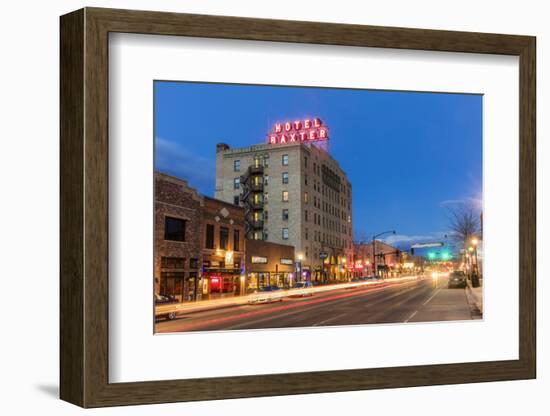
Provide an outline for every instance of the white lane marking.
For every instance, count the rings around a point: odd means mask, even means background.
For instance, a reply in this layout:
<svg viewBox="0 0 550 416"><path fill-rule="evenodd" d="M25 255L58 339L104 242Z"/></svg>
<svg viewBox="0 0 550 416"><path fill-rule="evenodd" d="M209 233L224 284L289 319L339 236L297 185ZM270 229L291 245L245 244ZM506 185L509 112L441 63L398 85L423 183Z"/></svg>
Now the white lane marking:
<svg viewBox="0 0 550 416"><path fill-rule="evenodd" d="M327 319L317 323L316 323L311 326L319 326L323 324L327 323L333 320L335 320L346 315L347 315L347 313L343 313L343 314L338 315Z"/></svg>
<svg viewBox="0 0 550 416"><path fill-rule="evenodd" d="M434 298L441 289L437 289L431 297L423 303L423 307L424 306Z"/></svg>
<svg viewBox="0 0 550 416"><path fill-rule="evenodd" d="M418 310L417 310L411 314L408 319L407 319L403 322L406 323L410 321L418 312Z"/></svg>

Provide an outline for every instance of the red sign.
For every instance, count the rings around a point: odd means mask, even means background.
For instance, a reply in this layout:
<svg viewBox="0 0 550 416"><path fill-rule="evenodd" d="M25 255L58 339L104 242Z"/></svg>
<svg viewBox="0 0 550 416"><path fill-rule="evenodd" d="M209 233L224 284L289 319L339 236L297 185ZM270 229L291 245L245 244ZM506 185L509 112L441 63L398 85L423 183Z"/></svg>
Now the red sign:
<svg viewBox="0 0 550 416"><path fill-rule="evenodd" d="M323 141L328 139L328 130L326 126L323 126L321 119L317 118L303 120L289 121L282 123L276 123L273 128L272 132L268 134L268 144L281 144L318 141Z"/></svg>

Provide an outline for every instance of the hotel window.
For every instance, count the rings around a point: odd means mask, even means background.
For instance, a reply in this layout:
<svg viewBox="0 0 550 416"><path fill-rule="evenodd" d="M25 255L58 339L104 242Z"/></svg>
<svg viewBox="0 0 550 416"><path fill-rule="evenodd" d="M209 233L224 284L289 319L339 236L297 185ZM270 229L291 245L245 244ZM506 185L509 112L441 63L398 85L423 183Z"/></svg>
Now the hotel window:
<svg viewBox="0 0 550 416"><path fill-rule="evenodd" d="M309 235L307 227L305 230L305 240L308 240L309 239Z"/></svg>
<svg viewBox="0 0 550 416"><path fill-rule="evenodd" d="M282 220L287 221L289 218L289 210L287 209L283 209L282 212Z"/></svg>
<svg viewBox="0 0 550 416"><path fill-rule="evenodd" d="M269 177L268 175L264 175L264 185L268 185Z"/></svg>
<svg viewBox="0 0 550 416"><path fill-rule="evenodd" d="M305 175L304 180L305 185L307 186L308 184L308 177L309 176Z"/></svg>
<svg viewBox="0 0 550 416"><path fill-rule="evenodd" d="M198 267L198 259L196 258L191 258L189 262L190 264L190 269L197 269Z"/></svg>
<svg viewBox="0 0 550 416"><path fill-rule="evenodd" d="M234 189L239 189L240 185L240 178L238 177L236 178L234 178Z"/></svg>
<svg viewBox="0 0 550 416"><path fill-rule="evenodd" d="M185 242L185 229L186 221L178 218L166 217L165 220L165 235L164 239L172 241L178 241Z"/></svg>
<svg viewBox="0 0 550 416"><path fill-rule="evenodd" d="M282 231L282 239L284 240L288 240L289 236L288 228L283 228Z"/></svg>
<svg viewBox="0 0 550 416"><path fill-rule="evenodd" d="M262 233L263 239L265 241L269 240L268 239L268 230L266 229L264 229Z"/></svg>
<svg viewBox="0 0 550 416"><path fill-rule="evenodd" d="M307 203L308 203L308 192L304 192L304 202Z"/></svg>
<svg viewBox="0 0 550 416"><path fill-rule="evenodd" d="M235 172L239 172L240 170L240 160L234 160L234 170Z"/></svg>
<svg viewBox="0 0 550 416"><path fill-rule="evenodd" d="M263 211L263 217L264 221L267 221L268 219L268 211Z"/></svg>
<svg viewBox="0 0 550 416"><path fill-rule="evenodd" d="M255 193L257 194L253 194L253 203L257 204L261 204L262 202L262 195ZM265 197L264 198L265 200Z"/></svg>
<svg viewBox="0 0 550 416"><path fill-rule="evenodd" d="M239 195L235 195L234 198L234 205L238 206L240 202L240 200Z"/></svg>
<svg viewBox="0 0 550 416"><path fill-rule="evenodd" d="M307 223L308 219L308 211L306 210L304 212L305 220Z"/></svg>
<svg viewBox="0 0 550 416"><path fill-rule="evenodd" d="M214 249L214 225L212 224L206 224L206 231L205 248L210 249Z"/></svg>
<svg viewBox="0 0 550 416"><path fill-rule="evenodd" d="M240 231L237 229L234 230L233 249L235 251L240 251Z"/></svg>
<svg viewBox="0 0 550 416"><path fill-rule="evenodd" d="M289 162L288 154L284 154L283 156L282 154L282 165L284 166L288 166Z"/></svg>
<svg viewBox="0 0 550 416"><path fill-rule="evenodd" d="M268 202L268 192L265 192L263 196L263 202L266 203Z"/></svg>
<svg viewBox="0 0 550 416"><path fill-rule="evenodd" d="M266 167L267 169L269 160L269 155L267 154L263 156L263 163L264 167Z"/></svg>
<svg viewBox="0 0 550 416"><path fill-rule="evenodd" d="M255 231L253 235L254 238L252 239L257 240L262 240L262 232L260 231Z"/></svg>
<svg viewBox="0 0 550 416"><path fill-rule="evenodd" d="M284 184L288 184L288 172L283 172L282 175L282 183Z"/></svg>
<svg viewBox="0 0 550 416"><path fill-rule="evenodd" d="M304 167L307 168L308 166L308 158L306 157L304 157Z"/></svg>
<svg viewBox="0 0 550 416"><path fill-rule="evenodd" d="M289 194L288 191L282 191L282 201L284 202L288 202L289 198Z"/></svg>
<svg viewBox="0 0 550 416"><path fill-rule="evenodd" d="M229 231L227 227L220 227L220 233L219 231L220 241L220 249L225 250L229 249L228 248Z"/></svg>

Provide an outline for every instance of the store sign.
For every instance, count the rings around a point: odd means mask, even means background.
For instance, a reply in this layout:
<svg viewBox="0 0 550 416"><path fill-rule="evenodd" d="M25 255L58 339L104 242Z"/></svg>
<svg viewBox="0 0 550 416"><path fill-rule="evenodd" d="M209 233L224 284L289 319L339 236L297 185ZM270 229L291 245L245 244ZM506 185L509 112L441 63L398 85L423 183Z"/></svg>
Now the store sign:
<svg viewBox="0 0 550 416"><path fill-rule="evenodd" d="M256 256L252 256L251 258L251 262L255 264L266 264L268 261L269 260L265 257Z"/></svg>
<svg viewBox="0 0 550 416"><path fill-rule="evenodd" d="M280 264L287 265L293 265L293 261L292 259L282 258L280 260Z"/></svg>
<svg viewBox="0 0 550 416"><path fill-rule="evenodd" d="M282 123L276 123L273 128L272 132L268 134L268 144L281 144L318 141L323 141L328 139L328 130L326 126L324 126L322 120L318 118L311 119L299 120L293 121L289 121Z"/></svg>
<svg viewBox="0 0 550 416"><path fill-rule="evenodd" d="M327 252L323 252L323 251L319 253L319 258L323 260L327 258L328 257L328 253Z"/></svg>

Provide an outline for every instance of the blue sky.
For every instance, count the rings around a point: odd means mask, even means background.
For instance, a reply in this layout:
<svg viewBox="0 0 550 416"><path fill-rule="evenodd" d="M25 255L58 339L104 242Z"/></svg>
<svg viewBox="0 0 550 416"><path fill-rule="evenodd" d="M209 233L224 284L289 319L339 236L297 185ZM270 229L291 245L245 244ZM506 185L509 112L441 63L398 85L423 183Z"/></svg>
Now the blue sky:
<svg viewBox="0 0 550 416"><path fill-rule="evenodd" d="M466 200L480 205L482 188L482 95L475 95L270 86L195 83L156 81L155 86L155 169L186 179L203 194L213 196L215 179L215 144L222 141L234 148L263 142L275 122L316 117L321 118L330 130L329 151L345 171L353 187L353 218L355 239L367 239L381 231L396 229L396 236L390 236L387 241L405 248L410 242L439 240L448 230L447 207Z"/></svg>

